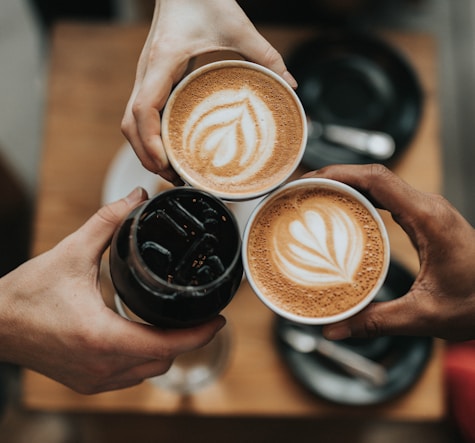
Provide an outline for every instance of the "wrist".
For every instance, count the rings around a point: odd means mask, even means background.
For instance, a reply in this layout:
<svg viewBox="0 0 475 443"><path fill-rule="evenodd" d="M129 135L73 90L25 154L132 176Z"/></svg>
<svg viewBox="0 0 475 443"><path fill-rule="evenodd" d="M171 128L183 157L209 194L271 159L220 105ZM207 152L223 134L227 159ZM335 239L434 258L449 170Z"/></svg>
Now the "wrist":
<svg viewBox="0 0 475 443"><path fill-rule="evenodd" d="M15 299L16 286L11 276L13 272L0 278L0 362L18 363L17 359L19 347L18 344L18 332L20 329L18 323L15 319L15 314L16 310L13 302Z"/></svg>

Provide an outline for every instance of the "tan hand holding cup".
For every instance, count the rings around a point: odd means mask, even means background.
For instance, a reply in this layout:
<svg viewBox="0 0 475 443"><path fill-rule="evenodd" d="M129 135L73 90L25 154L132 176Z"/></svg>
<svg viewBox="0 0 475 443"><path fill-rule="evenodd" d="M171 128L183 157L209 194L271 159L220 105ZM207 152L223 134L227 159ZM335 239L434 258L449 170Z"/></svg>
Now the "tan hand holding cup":
<svg viewBox="0 0 475 443"><path fill-rule="evenodd" d="M165 149L171 165L187 184L207 191L225 200L249 200L265 195L286 181L298 166L304 153L307 137L307 123L305 113L297 96L290 86L278 75L266 68L250 62L237 60L226 60L211 63L195 70L180 82L169 97L162 116L162 137Z"/></svg>
<svg viewBox="0 0 475 443"><path fill-rule="evenodd" d="M389 265L390 253L388 236L384 225L377 211L363 195L345 184L327 179L307 178L290 182L269 195L256 207L246 226L243 241L243 262L247 278L256 295L272 310L279 315L295 322L306 324L326 324L342 320L357 313L372 301L384 282Z"/></svg>

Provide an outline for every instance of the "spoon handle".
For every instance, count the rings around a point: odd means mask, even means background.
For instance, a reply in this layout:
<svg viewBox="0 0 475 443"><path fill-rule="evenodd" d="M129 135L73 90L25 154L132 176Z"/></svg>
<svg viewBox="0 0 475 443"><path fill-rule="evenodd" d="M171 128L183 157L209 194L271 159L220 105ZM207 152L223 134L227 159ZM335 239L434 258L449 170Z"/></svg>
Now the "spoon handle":
<svg viewBox="0 0 475 443"><path fill-rule="evenodd" d="M309 126L311 126L309 138L323 138L331 142L345 147L356 152L367 155L377 160L385 160L389 158L394 154L395 148L395 144L393 138L388 134L382 132L365 130L363 129L332 124L323 124L312 121Z"/></svg>
<svg viewBox="0 0 475 443"><path fill-rule="evenodd" d="M315 348L316 351L337 363L349 373L358 377L363 378L375 386L382 386L387 380L387 371L383 366L357 353L325 339L324 338L320 338Z"/></svg>

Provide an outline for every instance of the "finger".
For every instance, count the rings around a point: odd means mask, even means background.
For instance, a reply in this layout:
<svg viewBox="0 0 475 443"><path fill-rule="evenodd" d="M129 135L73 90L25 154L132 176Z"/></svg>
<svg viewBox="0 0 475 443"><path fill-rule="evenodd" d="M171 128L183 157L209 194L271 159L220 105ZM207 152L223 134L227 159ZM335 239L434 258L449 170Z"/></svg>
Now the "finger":
<svg viewBox="0 0 475 443"><path fill-rule="evenodd" d="M202 325L193 328L164 330L148 325L128 321L119 317L122 322L110 322L109 335L108 335L111 345L115 347L115 353L118 355L126 355L146 360L159 360L166 361L174 358L178 355L201 347L210 342L216 334L226 323L224 317L219 316L214 319Z"/></svg>
<svg viewBox="0 0 475 443"><path fill-rule="evenodd" d="M126 382L136 382L142 380L147 379L165 374L170 368L173 362L173 359L169 359L167 360L155 360L149 361L143 364L134 366L116 378Z"/></svg>
<svg viewBox="0 0 475 443"><path fill-rule="evenodd" d="M327 167L305 174L304 177L316 177L333 179L345 183L354 188L367 195L379 206L389 210L389 211L398 213L402 210L413 207L413 203L409 197L418 193L405 182L382 165L378 164L373 164L369 165L334 165Z"/></svg>
<svg viewBox="0 0 475 443"><path fill-rule="evenodd" d="M87 250L89 255L94 258L102 254L108 245L115 230L123 220L133 209L147 198L147 194L145 190L141 188L135 188L129 195L117 201L102 207L80 228L67 239L74 238L77 243L81 245L87 245Z"/></svg>
<svg viewBox="0 0 475 443"><path fill-rule="evenodd" d="M430 316L421 303L417 303L412 293L407 294L407 295L388 302L376 302L372 303L364 310L347 320L329 325L323 327L323 335L330 340L340 340L350 338L372 338L381 336L402 335L409 335L416 336L429 334L431 330Z"/></svg>
<svg viewBox="0 0 475 443"><path fill-rule="evenodd" d="M428 198L427 194L417 191L396 175L380 164L371 165L334 165L305 174L304 177L317 177L337 180L347 184L363 193L378 207L388 210L394 218L413 239L417 224L425 220L425 215L431 212L432 203Z"/></svg>
<svg viewBox="0 0 475 443"><path fill-rule="evenodd" d="M288 70L281 55L253 26L246 29L248 35L243 35L240 41L239 50L240 54L248 60L258 63L268 68L283 78L292 88L296 89L298 85L295 79Z"/></svg>
<svg viewBox="0 0 475 443"><path fill-rule="evenodd" d="M121 125L122 132L129 142L135 153L143 166L148 170L159 175L166 180L178 186L182 185L183 182L171 167L166 167L163 170L162 162L151 155L156 150L149 151L145 149L138 131L136 122L131 110L131 104L129 103L124 114ZM158 150L160 151L164 149L159 145Z"/></svg>
<svg viewBox="0 0 475 443"><path fill-rule="evenodd" d="M167 360L152 360L145 363L136 365L112 377L108 377L107 381L96 388L96 393L109 391L131 387L140 384L147 379L165 374L170 368L173 362L172 358Z"/></svg>
<svg viewBox="0 0 475 443"><path fill-rule="evenodd" d="M233 18L227 22L226 34L230 41L230 49L235 51L241 55L246 59L262 65L270 69L283 78L294 90L297 86L297 83L293 76L289 73L281 55L257 30L238 3L237 2L232 5L234 9L231 14L225 12L223 17L230 16Z"/></svg>
<svg viewBox="0 0 475 443"><path fill-rule="evenodd" d="M88 389L85 393L84 390L79 390L77 391L83 394L97 394L105 392L114 391L120 390L132 387L140 384L145 380L142 378L132 378L116 377L118 378L107 379L107 381L99 384L91 389L88 385Z"/></svg>
<svg viewBox="0 0 475 443"><path fill-rule="evenodd" d="M153 70L149 68L131 105L131 113L134 119L129 123L133 126L127 130L135 134L130 139L137 154L146 168L160 175L167 180L176 184L183 184L169 163L161 136L161 118L160 114L169 96L176 77L180 78L186 68L187 64L175 68L173 72L167 70L167 66L175 66L165 61L157 69Z"/></svg>

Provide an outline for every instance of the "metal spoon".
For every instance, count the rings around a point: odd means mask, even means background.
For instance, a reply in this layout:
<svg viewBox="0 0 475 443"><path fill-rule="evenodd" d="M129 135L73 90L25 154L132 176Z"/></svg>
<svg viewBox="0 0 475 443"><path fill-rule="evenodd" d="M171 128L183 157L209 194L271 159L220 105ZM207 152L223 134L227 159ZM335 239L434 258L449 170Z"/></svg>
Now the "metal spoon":
<svg viewBox="0 0 475 443"><path fill-rule="evenodd" d="M305 353L317 352L325 356L337 364L343 369L350 374L364 379L370 382L375 387L381 386L386 383L388 377L386 369L381 365L347 348L345 348L320 336L316 336L309 333L300 328L291 326L286 326L280 330L280 337L291 347L298 352Z"/></svg>
<svg viewBox="0 0 475 443"><path fill-rule="evenodd" d="M308 142L316 141L321 138L347 148L356 152L364 154L377 160L385 160L389 158L394 154L395 148L395 143L393 138L388 134L382 132L365 130L363 129L332 124L323 124L312 120L308 120Z"/></svg>

